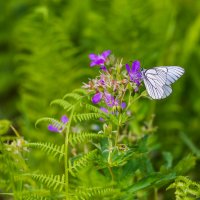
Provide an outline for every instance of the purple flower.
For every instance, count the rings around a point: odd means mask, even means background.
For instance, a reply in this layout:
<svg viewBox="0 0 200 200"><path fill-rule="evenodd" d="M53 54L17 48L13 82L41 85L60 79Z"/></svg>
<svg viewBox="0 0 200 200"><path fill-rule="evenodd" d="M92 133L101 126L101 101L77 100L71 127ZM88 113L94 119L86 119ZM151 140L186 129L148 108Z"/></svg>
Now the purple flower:
<svg viewBox="0 0 200 200"><path fill-rule="evenodd" d="M48 130L52 132L59 132L58 128L55 126L51 124L48 125Z"/></svg>
<svg viewBox="0 0 200 200"><path fill-rule="evenodd" d="M92 67L96 65L99 65L102 70L106 71L106 67L104 65L108 56L109 56L111 52L110 50L106 50L108 51L104 51L102 54L98 55L94 54L89 54L89 57L91 61L90 66Z"/></svg>
<svg viewBox="0 0 200 200"><path fill-rule="evenodd" d="M142 78L142 75L140 69L140 62L136 60L136 62L135 60L132 64L132 69L127 63L126 65L126 69L129 75L130 79L130 81L131 81L137 84L137 86L139 86Z"/></svg>
<svg viewBox="0 0 200 200"><path fill-rule="evenodd" d="M95 104L99 103L101 100L103 95L100 91L99 93L96 93L92 98L92 102Z"/></svg>
<svg viewBox="0 0 200 200"><path fill-rule="evenodd" d="M100 110L104 112L104 113L108 113L108 110L106 108L102 107L100 107Z"/></svg>
<svg viewBox="0 0 200 200"><path fill-rule="evenodd" d="M68 117L65 115L64 114L61 118L61 121L65 124L69 121Z"/></svg>
<svg viewBox="0 0 200 200"><path fill-rule="evenodd" d="M61 118L61 122L63 123L63 126L61 126L58 124L49 124L48 126L48 130L52 132L59 132L59 133L63 131L64 127L64 126L69 120L67 116L65 115L64 114Z"/></svg>
<svg viewBox="0 0 200 200"><path fill-rule="evenodd" d="M103 93L105 94L105 103L108 104L106 105L110 107L117 106L118 106L118 101L109 93L107 92Z"/></svg>
<svg viewBox="0 0 200 200"><path fill-rule="evenodd" d="M124 109L126 108L126 102L122 102L121 104L121 108Z"/></svg>
<svg viewBox="0 0 200 200"><path fill-rule="evenodd" d="M101 100L103 97L103 99L107 105L107 106L111 107L116 106L118 106L119 102L118 104L118 100L115 99L114 96L113 97L110 93L106 92L102 93L103 92L99 92L97 93L92 97L92 101L94 104L98 104Z"/></svg>

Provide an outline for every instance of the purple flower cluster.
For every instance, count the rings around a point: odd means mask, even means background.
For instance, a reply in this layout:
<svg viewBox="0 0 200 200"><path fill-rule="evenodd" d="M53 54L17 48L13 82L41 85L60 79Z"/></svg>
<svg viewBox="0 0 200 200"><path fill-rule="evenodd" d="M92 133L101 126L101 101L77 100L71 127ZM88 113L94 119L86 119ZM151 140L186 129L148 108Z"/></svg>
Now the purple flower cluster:
<svg viewBox="0 0 200 200"><path fill-rule="evenodd" d="M100 92L96 93L92 98L92 102L95 104L99 103L101 100L103 98L105 102L108 107L118 106L119 104L118 100L113 97L115 96L113 96L109 93L105 91L104 93Z"/></svg>
<svg viewBox="0 0 200 200"><path fill-rule="evenodd" d="M92 104L105 104L107 108L101 107L101 110L107 113L112 113L113 109L121 107L122 110L126 108L126 103L124 100L126 95L126 91L130 88L129 85L137 92L142 80L142 75L140 69L140 62L135 60L130 67L127 63L124 68L121 61L110 59L109 55L112 53L108 50L98 55L94 54L90 54L89 57L91 61L90 65L91 67L96 66L100 66L101 71L100 76L94 79L90 80L88 84L84 84L83 88L85 88L90 92L95 93L92 98ZM128 74L121 73L125 68Z"/></svg>
<svg viewBox="0 0 200 200"><path fill-rule="evenodd" d="M83 88L86 88L88 91L93 93L92 102L94 104L100 104L107 107L100 107L100 110L108 114L108 113L116 115L127 107L127 105L124 99L126 99L126 91L132 87L136 93L141 83L142 78L142 74L140 70L140 62L137 60L132 63L132 66L126 64L125 67L128 75L122 73L124 68L121 61L115 60L114 57L111 60L109 57L111 53L111 50L107 50L102 53L97 55L98 54L90 54L89 57L91 61L90 63L90 67L99 66L102 71L98 77L94 79L90 80L88 84L84 84ZM57 124L48 124L48 130L52 132L61 132L64 130L65 126L69 120L64 114L61 118L63 125ZM105 120L101 118L100 120Z"/></svg>

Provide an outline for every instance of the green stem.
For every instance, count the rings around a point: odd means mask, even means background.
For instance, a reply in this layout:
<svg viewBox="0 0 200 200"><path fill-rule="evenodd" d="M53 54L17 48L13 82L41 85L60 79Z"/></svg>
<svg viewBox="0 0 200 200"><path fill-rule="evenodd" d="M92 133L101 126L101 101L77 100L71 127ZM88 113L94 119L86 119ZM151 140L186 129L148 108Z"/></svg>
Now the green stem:
<svg viewBox="0 0 200 200"><path fill-rule="evenodd" d="M154 188L154 200L158 200L158 193L157 188Z"/></svg>
<svg viewBox="0 0 200 200"><path fill-rule="evenodd" d="M107 133L108 131L108 152L109 150L108 157L108 169L110 173L112 180L113 183L114 179L114 175L112 171L112 167L109 167L113 165L112 164L111 154L113 150L113 146L112 135L112 128L110 130L110 126L111 127L113 126L108 125L109 128L106 130Z"/></svg>
<svg viewBox="0 0 200 200"><path fill-rule="evenodd" d="M121 123L121 113L119 116L118 126L117 127L117 131L115 139L115 148L117 146L118 142L119 135L120 131Z"/></svg>
<svg viewBox="0 0 200 200"><path fill-rule="evenodd" d="M18 132L11 124L10 126L11 128L18 138L20 138L20 134Z"/></svg>
<svg viewBox="0 0 200 200"><path fill-rule="evenodd" d="M111 155L113 146L112 145L112 138L109 137L108 140L109 144L109 148L108 161L108 167L112 180L113 183L114 181L114 175L112 171L112 167L111 168L110 165L112 166L112 165Z"/></svg>
<svg viewBox="0 0 200 200"><path fill-rule="evenodd" d="M0 195L3 195L14 196L13 193L0 193Z"/></svg>
<svg viewBox="0 0 200 200"><path fill-rule="evenodd" d="M113 183L114 181L114 175L112 171L112 168L109 166L108 168L111 175L112 181Z"/></svg>
<svg viewBox="0 0 200 200"><path fill-rule="evenodd" d="M117 131L115 139L115 148L117 146L118 142L119 135L120 127L118 124Z"/></svg>
<svg viewBox="0 0 200 200"><path fill-rule="evenodd" d="M69 200L69 175L68 170L69 172L68 165L68 152L69 140L69 136L70 128L74 112L74 107L73 107L70 115L68 124L67 125L65 139L65 155L64 159L65 165L65 188L66 200Z"/></svg>

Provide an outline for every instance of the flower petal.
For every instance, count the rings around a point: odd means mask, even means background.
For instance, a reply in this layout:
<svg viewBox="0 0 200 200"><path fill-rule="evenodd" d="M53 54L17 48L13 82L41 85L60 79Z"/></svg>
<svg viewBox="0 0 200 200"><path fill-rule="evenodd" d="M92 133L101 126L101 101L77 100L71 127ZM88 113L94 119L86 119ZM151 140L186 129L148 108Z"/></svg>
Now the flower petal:
<svg viewBox="0 0 200 200"><path fill-rule="evenodd" d="M134 72L141 70L140 69L140 62L137 60L136 60L132 63L132 67L131 71Z"/></svg>
<svg viewBox="0 0 200 200"><path fill-rule="evenodd" d="M96 61L91 61L90 66L91 67L95 66L96 65Z"/></svg>
<svg viewBox="0 0 200 200"><path fill-rule="evenodd" d="M111 54L111 50L107 50L105 51L101 54L104 58L106 58Z"/></svg>
<svg viewBox="0 0 200 200"><path fill-rule="evenodd" d="M114 96L113 96L109 93L108 92L104 92L105 98L106 99L104 99L106 104L108 104L106 105L110 107L117 106L118 105L118 101L116 100L115 100Z"/></svg>
<svg viewBox="0 0 200 200"><path fill-rule="evenodd" d="M96 65L100 65L104 64L105 60L103 58L99 58L95 61Z"/></svg>
<svg viewBox="0 0 200 200"><path fill-rule="evenodd" d="M121 108L124 109L126 108L126 102L122 102L121 104Z"/></svg>
<svg viewBox="0 0 200 200"><path fill-rule="evenodd" d="M61 120L65 125L69 120L69 118L65 115L64 114L61 118Z"/></svg>
<svg viewBox="0 0 200 200"><path fill-rule="evenodd" d="M59 132L58 128L51 124L49 125L48 126L48 130L52 132Z"/></svg>
<svg viewBox="0 0 200 200"><path fill-rule="evenodd" d="M104 71L108 71L107 70L105 66L101 66L100 69Z"/></svg>
<svg viewBox="0 0 200 200"><path fill-rule="evenodd" d="M128 73L130 73L130 69L131 70L129 65L128 64L124 65L126 66L126 69Z"/></svg>
<svg viewBox="0 0 200 200"><path fill-rule="evenodd" d="M100 102L102 97L102 93L100 92L98 93L97 93L92 97L92 101L95 105L96 104Z"/></svg>
<svg viewBox="0 0 200 200"><path fill-rule="evenodd" d="M106 113L108 113L108 110L104 107L100 107L100 110Z"/></svg>
<svg viewBox="0 0 200 200"><path fill-rule="evenodd" d="M98 55L94 54L89 54L90 61L91 59L92 61L97 59L98 57Z"/></svg>

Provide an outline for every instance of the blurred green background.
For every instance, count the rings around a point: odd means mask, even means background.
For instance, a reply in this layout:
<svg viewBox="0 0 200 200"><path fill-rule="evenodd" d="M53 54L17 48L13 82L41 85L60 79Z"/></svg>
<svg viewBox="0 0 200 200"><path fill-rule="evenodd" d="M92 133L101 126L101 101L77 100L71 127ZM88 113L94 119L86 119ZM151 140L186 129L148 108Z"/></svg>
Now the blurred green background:
<svg viewBox="0 0 200 200"><path fill-rule="evenodd" d="M159 101L144 101L149 111L141 113L145 115L155 113L155 125L159 127L157 133L159 142L164 151L170 151L177 160L183 157L192 150L182 141L179 133L184 132L197 147L200 143L200 1L194 0L148 0L144 1L138 0L59 0L33 1L19 0L6 1L0 0L0 7L1 12L0 17L0 119L10 119L14 125L25 138L30 141L43 140L55 140L56 135L35 128L34 123L38 118L56 113L55 108L49 109L49 104L51 100L62 97L66 93L77 87L81 87L82 83L97 73L97 69L89 67L88 53L100 53L104 50L110 49L116 56L123 57L125 62L137 59L141 61L142 67L147 68L155 66L172 65L182 66L186 72L182 78L173 85L174 92L166 99ZM198 180L198 172L194 170L194 178Z"/></svg>

